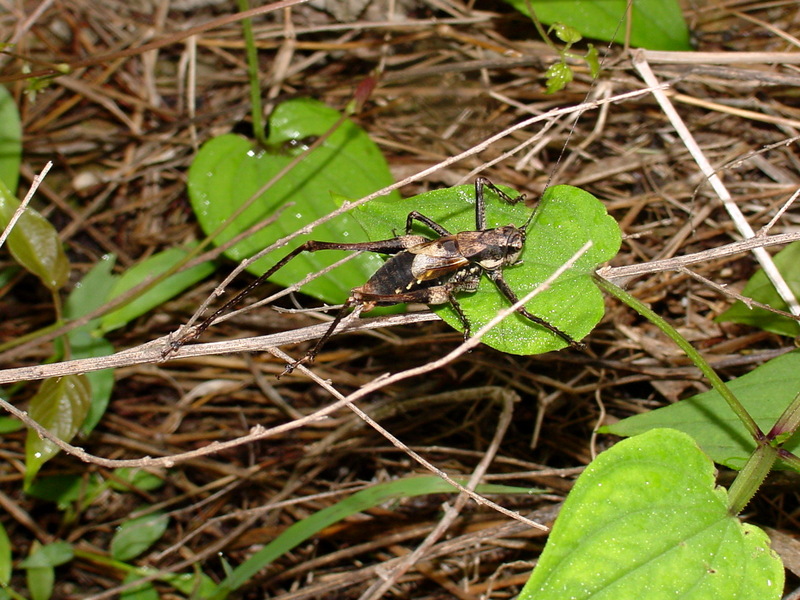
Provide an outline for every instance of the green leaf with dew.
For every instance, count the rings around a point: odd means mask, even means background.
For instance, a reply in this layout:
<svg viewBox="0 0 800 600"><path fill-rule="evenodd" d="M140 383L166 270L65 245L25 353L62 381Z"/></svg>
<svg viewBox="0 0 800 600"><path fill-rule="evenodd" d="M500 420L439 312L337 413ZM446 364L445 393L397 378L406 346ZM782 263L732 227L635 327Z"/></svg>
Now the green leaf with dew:
<svg viewBox="0 0 800 600"><path fill-rule="evenodd" d="M546 80L546 94L552 94L561 90L569 83L573 80L573 73L571 68L567 63L559 62L552 65L548 68L545 74Z"/></svg>
<svg viewBox="0 0 800 600"><path fill-rule="evenodd" d="M43 381L38 391L31 400L28 410L29 416L54 435L63 441L68 442L75 436L87 415L91 399L90 387L85 375L68 375ZM43 464L58 453L60 449L51 441L40 437L34 430L28 430L25 447L26 462L25 485L29 485Z"/></svg>
<svg viewBox="0 0 800 600"><path fill-rule="evenodd" d="M226 252L227 256L238 263L341 206L331 195L357 199L393 183L388 167L378 148L365 132L350 120L344 120L329 138L280 179L215 238L215 244L222 244L242 234L258 223L274 218L269 225L248 235ZM252 196L284 168L316 138L323 135L340 120L340 113L319 102L308 99L295 99L278 105L270 118L268 148L258 148L251 141L236 135L223 135L204 144L190 168L188 186L191 203L200 224L206 234L211 234ZM302 291L329 303L343 303L352 288L364 283L382 263L376 256L365 253L338 269L336 273L321 277L303 286ZM367 241L367 235L350 215L346 214L315 228L311 234L302 236L251 265L248 270L259 276L292 249L307 239L348 242ZM272 277L274 283L287 287L352 253L326 251L299 256Z"/></svg>
<svg viewBox="0 0 800 600"><path fill-rule="evenodd" d="M706 600L712 598L735 598L739 600L778 600L783 590L784 571L780 560L770 548L768 538L764 532L728 513L727 491L716 486L714 465L689 436L673 430L658 429L621 442L597 457L579 477L563 506L532 576L519 596L519 600L616 600L622 598L680 598L684 600Z"/></svg>
<svg viewBox="0 0 800 600"><path fill-rule="evenodd" d="M616 221L608 215L602 202L587 192L571 186L558 185L546 190L527 229L527 237L520 264L504 268L504 278L520 298L536 288L591 239L593 245L570 270L561 275L553 285L526 305L528 310L579 340L591 331L604 314L604 298L590 278L598 264L611 259L620 249L621 235ZM399 202L380 198L355 210L354 214L375 239L389 238L404 227L406 215L414 209L453 232L475 231L475 188L470 184L425 193ZM483 343L506 353L529 355L565 348L566 343L556 335L518 314L513 314L482 337ZM483 277L475 294L461 294L457 297L474 333L510 303L487 278ZM487 227L510 225L523 226L531 215L531 209L521 203L511 205L501 200L490 190L485 190ZM448 304L432 308L450 325L461 331L462 326L457 314ZM426 228L415 226L415 232L438 237ZM512 190L500 187L511 197L518 195Z"/></svg>

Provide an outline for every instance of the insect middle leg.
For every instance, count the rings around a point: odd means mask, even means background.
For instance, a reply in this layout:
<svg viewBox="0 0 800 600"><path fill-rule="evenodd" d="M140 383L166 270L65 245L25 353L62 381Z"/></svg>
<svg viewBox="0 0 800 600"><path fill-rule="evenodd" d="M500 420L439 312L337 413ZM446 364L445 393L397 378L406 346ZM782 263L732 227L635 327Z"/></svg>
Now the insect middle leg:
<svg viewBox="0 0 800 600"><path fill-rule="evenodd" d="M515 197L510 196L492 183L490 180L484 177L478 177L475 181L476 230L486 230L486 221L484 191L484 187L488 187L504 201L513 205L523 201L527 198L525 194L521 194Z"/></svg>
<svg viewBox="0 0 800 600"><path fill-rule="evenodd" d="M413 221L418 221L424 224L432 230L439 234L441 236L447 236L451 235L449 231L428 217L416 211L413 211L408 214L406 222L406 234L410 234L413 228Z"/></svg>

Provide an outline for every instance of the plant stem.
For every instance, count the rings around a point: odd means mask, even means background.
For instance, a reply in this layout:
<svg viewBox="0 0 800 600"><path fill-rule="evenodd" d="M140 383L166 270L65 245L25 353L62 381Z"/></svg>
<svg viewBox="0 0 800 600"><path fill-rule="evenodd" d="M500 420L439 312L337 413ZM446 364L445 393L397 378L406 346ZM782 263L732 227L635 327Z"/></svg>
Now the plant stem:
<svg viewBox="0 0 800 600"><path fill-rule="evenodd" d="M596 284L605 291L630 307L646 318L660 329L682 349L693 363L699 368L709 381L715 390L719 393L742 422L755 441L764 438L764 436L757 424L744 407L697 350L676 330L671 325L643 303L618 286L595 274L593 277Z"/></svg>
<svg viewBox="0 0 800 600"><path fill-rule="evenodd" d="M242 20L242 26L247 57L248 73L250 85L251 115L253 126L253 135L262 147L266 147L267 143L263 122L263 112L261 100L261 92L259 76L258 54L254 39L252 23L251 19L247 18ZM248 0L237 0L238 5L240 12L244 12L250 9Z"/></svg>

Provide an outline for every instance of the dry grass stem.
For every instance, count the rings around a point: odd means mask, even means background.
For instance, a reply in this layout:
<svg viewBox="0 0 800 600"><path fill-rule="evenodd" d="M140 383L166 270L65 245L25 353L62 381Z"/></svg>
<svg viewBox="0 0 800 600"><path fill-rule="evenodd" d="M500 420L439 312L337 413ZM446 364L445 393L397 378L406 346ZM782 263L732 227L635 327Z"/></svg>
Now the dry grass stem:
<svg viewBox="0 0 800 600"><path fill-rule="evenodd" d="M529 357L499 353L480 343L484 328L467 341L420 305L403 314L352 316L311 364L277 380L291 354L299 358L329 327L319 301L293 293L316 276L336 277L345 260L323 273L305 273L285 289L266 283L242 309L223 315L199 338L163 360L171 340L253 281L245 268L226 259L224 251L278 217L269 213L221 248L198 225L187 195L188 170L203 143L220 134L253 132L242 21L230 5L75 0L65 3L17 4L0 12L6 54L0 55L0 78L20 109L24 137L20 190L35 189L30 204L54 225L70 259L71 281L59 294L64 301L88 272L114 254L114 277L171 248L191 249L184 268L216 260L214 275L117 330L103 332L114 353L88 356L63 340L159 281L155 274L113 300L70 321L58 322L54 297L4 253L0 382L6 384L0 407L64 451L45 464L38 478L70 477L84 493L66 513L23 489L26 431L9 426L2 436L4 525L19 560L37 543L67 540L81 553L59 569L53 598L118 598L125 574L109 568L105 554L118 527L133 516L161 509L171 520L164 537L128 564L165 573L201 572L217 582L227 576L219 556L235 568L289 528L373 485L432 471L452 484L457 496L399 498L343 519L299 544L254 576L241 598L380 598L388 592L408 599L516 597L576 476L614 440L596 433L597 426L670 403L707 389L699 373L654 326L613 301L582 352L570 350ZM264 117L285 100L309 96L343 112L361 82L376 75L377 85L352 119L380 146L396 183L318 218L265 248L259 257L394 189L404 197L485 177L537 199L549 184L576 184L602 199L624 232L621 252L599 271L661 314L701 351L724 378L734 378L795 347L792 339L716 318L736 299L758 307L741 289L762 265L790 307L780 315L800 314L792 289L774 269L773 254L800 239L797 197L800 187L797 10L792 3L687 6L686 13L699 50L693 52L632 51L600 43L603 67L596 81L585 64L573 60L574 80L559 94L545 94L543 73L560 58L506 3L428 0L367 3L362 12L344 17L299 0L285 0L248 10L258 51ZM29 418L28 407L41 379L94 373L114 368L108 407L93 432L66 443ZM793 484L773 487L751 505L750 518L792 536ZM546 493L483 497L474 490L484 482L543 489ZM141 467L160 480L151 490L125 488L123 467ZM153 575L157 591L165 598L175 590ZM24 573L15 569L11 587L25 589Z"/></svg>

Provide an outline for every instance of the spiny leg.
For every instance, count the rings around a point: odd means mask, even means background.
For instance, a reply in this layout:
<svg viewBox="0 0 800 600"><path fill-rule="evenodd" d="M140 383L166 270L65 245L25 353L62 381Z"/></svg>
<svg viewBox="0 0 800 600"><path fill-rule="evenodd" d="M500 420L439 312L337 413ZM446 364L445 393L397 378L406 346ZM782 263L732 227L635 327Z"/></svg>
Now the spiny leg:
<svg viewBox="0 0 800 600"><path fill-rule="evenodd" d="M339 310L328 328L311 349L301 358L291 363L287 364L283 372L278 377L289 374L299 365L308 362L313 362L315 358L325 344L335 332L336 328L350 311L350 307L364 304L351 296L342 306Z"/></svg>
<svg viewBox="0 0 800 600"><path fill-rule="evenodd" d="M363 287L354 289L352 294L338 312L331 324L324 334L304 357L287 365L282 375L290 373L299 365L306 362L312 362L325 344L334 334L337 328L353 306L360 306L362 310L369 311L378 304L389 305L404 303L420 302L430 304L440 304L451 303L465 327L465 339L469 337L469 323L460 306L453 295L453 286L441 285L428 288L388 295L371 293L362 291Z"/></svg>
<svg viewBox="0 0 800 600"><path fill-rule="evenodd" d="M441 236L446 236L451 235L449 231L428 217L415 210L408 214L406 222L406 234L410 234L413 228L413 221L415 220L421 222Z"/></svg>
<svg viewBox="0 0 800 600"><path fill-rule="evenodd" d="M547 329L562 339L573 348L580 349L584 349L585 345L581 342L575 340L569 335L545 320L529 312L523 305L517 311L531 321ZM487 271L487 274L492 280L501 292L512 304L519 301L518 297L503 278L501 272L499 271Z"/></svg>
<svg viewBox="0 0 800 600"><path fill-rule="evenodd" d="M492 183L490 180L484 177L478 177L475 181L476 230L486 230L486 221L484 191L484 187L487 187L497 194L501 199L508 203L513 205L525 200L525 194L521 194L515 197L510 196Z"/></svg>
<svg viewBox="0 0 800 600"><path fill-rule="evenodd" d="M462 323L463 328L464 342L471 337L471 326L468 319L461 306L451 291L449 294L449 303L459 318Z"/></svg>
<svg viewBox="0 0 800 600"><path fill-rule="evenodd" d="M285 256L263 274L254 280L239 293L191 330L169 343L168 347L162 352L162 358L166 358L185 344L197 338L214 323L217 318L235 307L248 295L298 255L306 251L311 252L322 250L371 251L387 254L395 254L410 247L428 241L423 236L407 235L379 241L354 243L323 242L311 240L303 243Z"/></svg>

